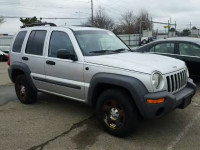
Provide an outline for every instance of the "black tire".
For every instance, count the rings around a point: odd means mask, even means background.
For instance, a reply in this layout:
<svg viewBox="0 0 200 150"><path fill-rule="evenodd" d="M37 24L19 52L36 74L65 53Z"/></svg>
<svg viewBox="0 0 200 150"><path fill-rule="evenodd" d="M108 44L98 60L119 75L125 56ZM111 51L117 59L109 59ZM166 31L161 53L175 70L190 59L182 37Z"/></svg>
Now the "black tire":
<svg viewBox="0 0 200 150"><path fill-rule="evenodd" d="M135 105L132 101L132 99L127 92L121 89L110 89L102 93L98 99L96 107L97 112L100 123L101 123L106 131L112 135L120 137L122 137L130 135L137 127L139 123L140 119L137 109ZM112 115L113 113L114 111L114 115Z"/></svg>
<svg viewBox="0 0 200 150"><path fill-rule="evenodd" d="M37 98L37 91L36 91L31 87L27 81L26 76L24 75L20 75L18 76L17 77L15 83L15 88L16 94L21 103L26 104L31 104L35 102L36 102Z"/></svg>

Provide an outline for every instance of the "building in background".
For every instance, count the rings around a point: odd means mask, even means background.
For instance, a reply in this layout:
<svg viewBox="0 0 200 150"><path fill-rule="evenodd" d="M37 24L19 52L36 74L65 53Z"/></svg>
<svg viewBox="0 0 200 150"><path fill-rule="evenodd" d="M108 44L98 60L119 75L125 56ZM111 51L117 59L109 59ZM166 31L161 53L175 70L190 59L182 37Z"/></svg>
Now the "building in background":
<svg viewBox="0 0 200 150"><path fill-rule="evenodd" d="M10 46L12 42L13 36L13 35L4 34L0 34L0 46Z"/></svg>
<svg viewBox="0 0 200 150"><path fill-rule="evenodd" d="M191 37L200 38L200 29L192 29L191 32Z"/></svg>

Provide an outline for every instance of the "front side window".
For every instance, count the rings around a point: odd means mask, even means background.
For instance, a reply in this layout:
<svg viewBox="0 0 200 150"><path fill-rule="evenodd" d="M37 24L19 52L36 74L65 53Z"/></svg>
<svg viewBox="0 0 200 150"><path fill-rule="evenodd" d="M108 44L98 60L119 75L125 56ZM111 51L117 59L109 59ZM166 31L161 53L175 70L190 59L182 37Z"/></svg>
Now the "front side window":
<svg viewBox="0 0 200 150"><path fill-rule="evenodd" d="M72 53L70 54L74 53L74 49L71 41L69 37L65 32L57 31L53 31L51 35L50 43L49 46L49 50L48 55L49 57L53 57L57 58L57 54L59 50L65 50L70 52L68 53Z"/></svg>
<svg viewBox="0 0 200 150"><path fill-rule="evenodd" d="M21 51L22 45L24 41L27 31L20 31L16 37L15 41L13 45L12 51L15 52L16 52L20 53Z"/></svg>
<svg viewBox="0 0 200 150"><path fill-rule="evenodd" d="M104 55L106 52L111 53L112 53L117 50L125 50L129 49L116 35L111 32L108 31L86 30L84 31L76 31L74 32L77 40L84 55L88 56L96 54L102 54L103 51Z"/></svg>
<svg viewBox="0 0 200 150"><path fill-rule="evenodd" d="M200 57L200 47L193 44L187 43L179 43L179 47L180 55L196 56Z"/></svg>
<svg viewBox="0 0 200 150"><path fill-rule="evenodd" d="M40 55L44 55L43 54L44 43L47 31L32 31L29 37L26 48L25 52L28 54L38 55L42 56Z"/></svg>
<svg viewBox="0 0 200 150"><path fill-rule="evenodd" d="M174 54L175 44L173 43L160 43L162 44L158 44L150 49L150 52L163 53L165 53Z"/></svg>

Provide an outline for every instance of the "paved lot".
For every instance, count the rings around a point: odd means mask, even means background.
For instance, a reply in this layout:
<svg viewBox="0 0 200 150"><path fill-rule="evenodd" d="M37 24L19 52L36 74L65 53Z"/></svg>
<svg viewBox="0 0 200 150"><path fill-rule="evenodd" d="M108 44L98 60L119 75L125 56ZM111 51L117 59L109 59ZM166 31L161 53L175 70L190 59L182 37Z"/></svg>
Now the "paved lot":
<svg viewBox="0 0 200 150"><path fill-rule="evenodd" d="M200 134L200 89L197 93L193 100L192 104L184 110L177 110L157 120L148 120L142 121L137 131L132 136L125 138L117 138L109 135L103 131L97 120L93 110L89 107L83 104L66 99L44 94L39 94L37 103L33 105L23 105L17 100L13 86L7 79L0 87L0 149L4 150L5 149L50 149L95 149L99 150L110 149L108 150L117 149L149 149L155 150L164 149L168 150L177 149L191 149L196 150L200 149L200 144L199 140ZM0 69L0 78L2 78L3 71ZM8 85L3 84L5 83L10 83Z"/></svg>
<svg viewBox="0 0 200 150"><path fill-rule="evenodd" d="M8 70L7 72L8 66L6 62L0 62L0 85L10 84L11 83L8 76Z"/></svg>

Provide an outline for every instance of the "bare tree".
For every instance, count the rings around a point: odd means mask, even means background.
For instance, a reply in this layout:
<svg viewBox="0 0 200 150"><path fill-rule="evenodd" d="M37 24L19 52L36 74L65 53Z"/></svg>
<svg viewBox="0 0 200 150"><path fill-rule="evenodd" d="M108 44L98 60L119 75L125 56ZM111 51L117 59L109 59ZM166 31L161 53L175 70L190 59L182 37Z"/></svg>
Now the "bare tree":
<svg viewBox="0 0 200 150"><path fill-rule="evenodd" d="M105 13L104 9L103 9L100 7L94 16L93 20L93 24L92 22L92 19L90 18L89 17L86 23L83 23L83 25L93 25L95 27L101 28L105 29L112 30L114 26L114 21Z"/></svg>
<svg viewBox="0 0 200 150"><path fill-rule="evenodd" d="M136 19L137 19L135 15L134 15L132 11L127 11L129 12L124 13L121 18L121 22L120 20L121 23L119 24L122 24L117 27L122 28L122 32L125 34L129 34L134 33L134 28Z"/></svg>
<svg viewBox="0 0 200 150"><path fill-rule="evenodd" d="M124 33L124 29L123 25L119 24L117 25L115 25L113 31L115 34L123 34Z"/></svg>
<svg viewBox="0 0 200 150"><path fill-rule="evenodd" d="M141 21L145 21L147 22L142 22L141 26L143 30L147 30L150 29L150 31L153 27L152 23L148 22L152 20L149 19L149 13L145 10L141 10L137 17L135 24L135 31L138 31L139 34L140 30L140 25Z"/></svg>
<svg viewBox="0 0 200 150"><path fill-rule="evenodd" d="M4 18L1 18L0 16L0 25L4 23L5 22Z"/></svg>
<svg viewBox="0 0 200 150"><path fill-rule="evenodd" d="M139 14L137 16L132 13L134 12L128 11L122 15L121 19L120 20L120 25L117 25L114 30L115 33L118 34L127 34L140 33L140 25L141 21L148 21L142 23L142 29L146 30L148 29L152 29L152 23L148 22L149 21L150 21L149 18L149 13L145 10L141 10Z"/></svg>

